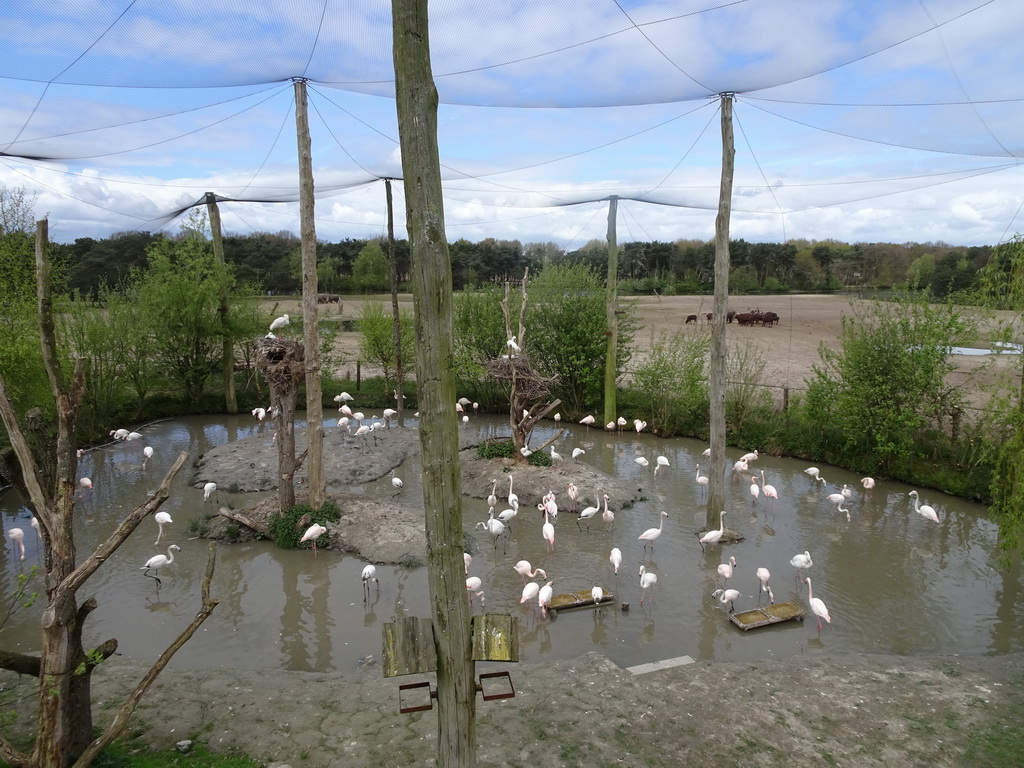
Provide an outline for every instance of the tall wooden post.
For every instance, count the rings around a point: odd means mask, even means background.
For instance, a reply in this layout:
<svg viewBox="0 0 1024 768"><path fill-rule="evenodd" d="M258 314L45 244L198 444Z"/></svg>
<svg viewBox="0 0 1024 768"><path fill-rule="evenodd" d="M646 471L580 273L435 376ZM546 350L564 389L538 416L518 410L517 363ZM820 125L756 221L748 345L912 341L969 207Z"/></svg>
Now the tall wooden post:
<svg viewBox="0 0 1024 768"><path fill-rule="evenodd" d="M471 768L476 765L475 684L471 649L470 610L465 587L457 420L452 405L455 401L452 282L450 256L444 230L444 215L437 138L438 95L432 77L428 29L428 0L392 0L396 100L406 202L406 217L412 252L412 282L415 301L416 361L429 589L437 659L438 765L442 768Z"/></svg>
<svg viewBox="0 0 1024 768"><path fill-rule="evenodd" d="M205 196L211 229L213 251L218 268L222 271L220 294L219 314L222 327L225 331L222 350L222 373L226 411L230 414L237 414L238 410L234 380L234 343L227 331L229 324L230 302L230 292L226 277L226 265L221 222L215 194L208 191Z"/></svg>
<svg viewBox="0 0 1024 768"><path fill-rule="evenodd" d="M324 436L320 354L318 332L318 287L316 258L315 205L306 85L305 79L296 79L294 83L296 111L300 199L300 228L303 296L303 317L307 426L307 462L309 507L320 510L326 499L326 486L323 468L323 442Z"/></svg>
<svg viewBox="0 0 1024 768"><path fill-rule="evenodd" d="M616 226L618 195L609 197L608 230L607 238L608 252L608 263L606 284L607 346L604 379L604 423L616 420L616 393L617 351L617 285L618 251Z"/></svg>
<svg viewBox="0 0 1024 768"><path fill-rule="evenodd" d="M713 309L710 361L710 423L711 467L709 472L708 501L706 512L706 524L709 529L717 526L719 512L724 509L725 497L724 483L726 430L725 405L727 347L726 342L726 314L728 309L729 271L729 238L735 150L732 117L733 93L723 93L721 99L722 164L719 205L715 229L715 253Z"/></svg>
<svg viewBox="0 0 1024 768"><path fill-rule="evenodd" d="M398 301L398 276L394 232L393 201L391 183L392 179L385 178L386 201L387 207L388 253L393 321L393 338L395 349L395 374L396 380L395 399L399 426L404 426L404 380L401 335L400 313Z"/></svg>

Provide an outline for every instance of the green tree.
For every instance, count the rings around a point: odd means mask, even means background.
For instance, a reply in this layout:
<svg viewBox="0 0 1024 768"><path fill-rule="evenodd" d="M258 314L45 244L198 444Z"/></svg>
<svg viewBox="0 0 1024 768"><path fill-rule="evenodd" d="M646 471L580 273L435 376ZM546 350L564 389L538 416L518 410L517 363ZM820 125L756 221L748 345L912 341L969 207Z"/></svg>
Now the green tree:
<svg viewBox="0 0 1024 768"><path fill-rule="evenodd" d="M221 349L222 326L218 312L221 282L230 280L230 274L216 265L210 244L201 236L191 236L177 241L167 240L155 243L149 251L149 268L145 273L136 271L136 299L145 310L143 316L151 341L154 360L166 377L179 385L192 404L198 404L210 378L218 372Z"/></svg>
<svg viewBox="0 0 1024 768"><path fill-rule="evenodd" d="M633 372L633 389L640 393L639 406L650 421L671 434L698 434L706 430L707 415L710 405L707 363L710 349L710 332L706 326L701 326L696 333L680 331L670 334L664 332L655 334L648 353Z"/></svg>
<svg viewBox="0 0 1024 768"><path fill-rule="evenodd" d="M461 291L454 296L453 319L456 363L455 370L458 392L470 393L474 399L490 402L495 401L502 389L487 372L487 362L507 352L504 322L501 310L501 301L504 294L503 287L494 283L488 283L478 289ZM518 293L511 296L513 316L518 317Z"/></svg>
<svg viewBox="0 0 1024 768"><path fill-rule="evenodd" d="M379 241L372 241L364 246L355 260L352 267L353 286L356 290L366 293L377 293L386 291L389 286L389 266Z"/></svg>
<svg viewBox="0 0 1024 768"><path fill-rule="evenodd" d="M375 301L363 302L359 325L361 336L359 344L362 357L381 368L385 383L385 389L390 392L396 371L396 353L393 334L393 318L390 311L386 312L382 303ZM414 351L414 324L412 314L407 311L400 314L401 354L403 360L409 359Z"/></svg>
<svg viewBox="0 0 1024 768"><path fill-rule="evenodd" d="M894 461L912 458L917 439L924 431L938 429L946 417L963 403L962 391L945 383L945 376L953 369L945 349L967 337L972 324L959 309L949 304L930 304L917 296L905 295L892 302L878 301L852 305L852 315L843 318L839 348L820 346L821 364L814 366L806 400L809 419L827 426L831 434L842 436L845 451L863 456L880 470L889 469Z"/></svg>
<svg viewBox="0 0 1024 768"><path fill-rule="evenodd" d="M995 406L1001 410L995 419L1004 426L991 487L992 501L991 510L998 518L1001 547L1007 555L1018 552L1024 545L1024 476L1021 469L1021 457L1024 453L1024 355L1018 361L1020 380L1014 396L1005 401L995 400ZM1024 238L1020 234L993 249L990 260L978 275L978 300L983 306L1012 312L1012 320L1003 324L1003 341L1020 342L1019 325L1024 308Z"/></svg>
<svg viewBox="0 0 1024 768"><path fill-rule="evenodd" d="M551 396L561 399L570 413L579 413L600 402L603 390L607 323L605 308L605 290L603 282L593 270L583 265L557 265L546 268L529 284L526 326L529 332L526 351L537 370L558 379ZM631 305L622 305L619 320L617 375L621 373L631 356L633 339L636 329L635 314Z"/></svg>

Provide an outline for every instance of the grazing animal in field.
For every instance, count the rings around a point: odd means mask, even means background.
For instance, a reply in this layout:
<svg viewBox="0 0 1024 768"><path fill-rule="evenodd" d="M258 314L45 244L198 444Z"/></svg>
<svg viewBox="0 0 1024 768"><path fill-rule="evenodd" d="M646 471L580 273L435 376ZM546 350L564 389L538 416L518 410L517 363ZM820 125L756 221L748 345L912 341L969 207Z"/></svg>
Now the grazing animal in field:
<svg viewBox="0 0 1024 768"><path fill-rule="evenodd" d="M688 324L692 322L693 323L697 323L698 317L696 314L691 314L686 317L685 323Z"/></svg>

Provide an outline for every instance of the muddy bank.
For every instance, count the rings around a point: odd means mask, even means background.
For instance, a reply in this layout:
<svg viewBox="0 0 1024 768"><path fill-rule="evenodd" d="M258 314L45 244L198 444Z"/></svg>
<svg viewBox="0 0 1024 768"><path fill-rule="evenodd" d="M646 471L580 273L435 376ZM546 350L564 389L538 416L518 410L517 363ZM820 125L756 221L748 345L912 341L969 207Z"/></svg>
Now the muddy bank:
<svg viewBox="0 0 1024 768"><path fill-rule="evenodd" d="M347 488L389 476L394 469L400 476L403 463L420 453L419 432L413 427L377 431L378 438L365 442L338 429L326 430L324 456L328 495L341 511L341 520L328 526L326 547L352 553L370 562L393 564L412 561L425 562L426 552L422 499L401 493L391 498L370 498L345 492ZM509 459L478 459L476 439L460 435L460 456L463 495L484 501L497 481L497 513L506 508L510 477L522 510L533 510L546 492L555 491L561 512L571 514L565 488L572 482L581 488L577 511L592 502L596 489L609 495L608 508L613 511L629 507L643 496L643 487L630 486L580 461L562 460L544 468ZM270 430L213 449L198 459L192 484L198 488L212 481L220 488L238 491L266 491L276 488L277 449ZM276 496L266 497L236 510L226 510L209 521L207 536L232 541L246 541L264 534L269 518L279 510ZM463 506L464 529L470 530L488 515L486 502L475 507ZM306 470L298 471L297 501L304 503ZM299 454L306 448L306 431L296 429L296 449ZM257 526L250 529L240 518L252 520Z"/></svg>
<svg viewBox="0 0 1024 768"><path fill-rule="evenodd" d="M1024 660L1020 655L973 657L816 656L753 664L701 662L637 676L594 653L566 662L509 666L517 697L477 704L478 763L483 766L627 766L728 768L739 765L786 768L827 765L852 768L1006 766L1013 763L984 759L977 744L986 740L1023 741L1018 716L1024 701ZM171 749L181 739L191 739L215 752L248 755L268 766L428 766L436 763L436 712L398 713L398 685L421 677L384 679L373 661L348 674L239 669L164 671L138 709L125 735L129 746ZM94 707L98 725L108 722L125 693L143 672L143 665L114 658L94 673ZM3 673L4 700L35 691L35 681ZM23 733L29 724L24 717L13 727ZM22 716L34 708L20 707Z"/></svg>

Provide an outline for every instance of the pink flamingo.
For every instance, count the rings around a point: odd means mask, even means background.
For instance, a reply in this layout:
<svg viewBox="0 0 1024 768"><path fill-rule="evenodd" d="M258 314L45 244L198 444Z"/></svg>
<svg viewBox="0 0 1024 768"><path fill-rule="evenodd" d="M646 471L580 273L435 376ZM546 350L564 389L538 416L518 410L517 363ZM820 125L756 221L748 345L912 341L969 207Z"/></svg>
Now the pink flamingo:
<svg viewBox="0 0 1024 768"><path fill-rule="evenodd" d="M321 525L314 523L304 533L300 540L300 544L307 541L312 541L312 551L315 558L316 556L316 542L319 537L327 532L327 528Z"/></svg>
<svg viewBox="0 0 1024 768"><path fill-rule="evenodd" d="M818 632L820 633L822 627L821 620L823 619L829 624L831 620L827 607L821 599L813 597L812 590L811 579L809 576L806 580L808 588L808 599L812 611L818 618Z"/></svg>

